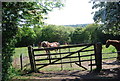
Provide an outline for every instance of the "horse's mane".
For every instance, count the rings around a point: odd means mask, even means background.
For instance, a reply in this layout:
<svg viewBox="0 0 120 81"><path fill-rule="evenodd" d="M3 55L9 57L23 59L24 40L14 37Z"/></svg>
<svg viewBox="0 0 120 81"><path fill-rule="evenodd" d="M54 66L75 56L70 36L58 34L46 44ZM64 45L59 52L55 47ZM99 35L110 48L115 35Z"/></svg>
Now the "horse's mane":
<svg viewBox="0 0 120 81"><path fill-rule="evenodd" d="M120 43L120 41L116 40L110 40L110 39L106 41L107 42L105 43L110 42Z"/></svg>
<svg viewBox="0 0 120 81"><path fill-rule="evenodd" d="M41 43L47 43L49 41L44 41Z"/></svg>

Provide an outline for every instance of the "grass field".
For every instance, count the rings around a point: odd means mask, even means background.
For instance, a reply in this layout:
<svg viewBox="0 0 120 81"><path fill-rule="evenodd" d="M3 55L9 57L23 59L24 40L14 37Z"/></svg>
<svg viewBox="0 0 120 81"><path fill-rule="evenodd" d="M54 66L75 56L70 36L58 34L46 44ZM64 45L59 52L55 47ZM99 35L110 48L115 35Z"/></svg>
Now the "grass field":
<svg viewBox="0 0 120 81"><path fill-rule="evenodd" d="M27 47L19 47L19 48L15 48L15 53L14 56L13 56L14 58L19 58L20 54L23 54L23 56L28 56L28 48ZM102 53L116 52L116 49L113 46L110 46L109 48L105 48L105 46L104 45L102 46ZM79 47L78 48L73 48L70 51L75 51L75 50L81 49ZM63 50L61 50L61 52L68 50L68 49L63 49ZM93 47L91 47L89 49L93 49ZM44 51L42 51L42 55L44 53ZM37 48L37 47L34 47L34 48ZM54 51L51 52L54 53ZM38 53L40 53L39 51ZM107 55L109 57L109 55ZM111 55L110 56L111 56Z"/></svg>
<svg viewBox="0 0 120 81"><path fill-rule="evenodd" d="M19 48L15 48L15 53L13 57L13 66L20 71L20 74L16 72L17 73L14 77L14 78L19 79L30 79L31 77L33 78L33 74L27 74L27 76L25 76L21 75L21 72L23 73L22 74L26 73L27 72L30 70L29 60L28 51L27 47L21 47ZM60 72L61 70L63 71L67 71L65 70L70 71L79 70L79 71L84 69L82 68L81 68L74 63L70 64L70 63L67 64L61 64L63 65L59 64L55 65L50 65L41 69L40 70L40 71L45 72ZM102 49L102 53L106 53L116 52L116 49L112 46L111 46L108 48L106 48L103 44ZM19 60L20 54L24 55L23 56L23 66L25 66L22 71L20 70L20 58ZM102 58L106 58L118 56L116 55L118 54L114 53L112 54L103 54L102 57ZM90 52L86 52L84 53L82 52L80 53L82 57L82 55L92 54L95 52L91 51ZM82 65L88 68L88 70L90 70L88 66L88 62L82 62ZM70 51L75 51L81 49L81 47L77 47L75 48L71 48ZM42 54L46 52L44 51L40 52L35 52L35 54ZM70 50L69 49L62 49L61 52L65 52ZM80 59L77 58L72 58L71 60L73 61L73 60L75 61ZM46 55L46 57L44 56L43 57L39 57L36 59L43 58L41 59L46 58L48 57ZM90 59L90 57L83 57L82 60L86 59ZM42 75L38 73L39 74L35 74L34 76L45 76L43 75ZM60 56L60 55L59 55L54 56L53 54L52 58L56 57L59 58ZM70 60L70 59L64 59L66 60L62 60L63 62L67 61L71 61ZM50 61L41 61L44 63L48 63ZM93 45L92 47L87 48L89 49L93 49ZM73 56L78 55L76 54L78 53L71 55ZM51 51L51 53L55 53L55 51ZM66 56L65 55L61 55L61 56L62 57ZM93 56L92 60L94 58ZM33 47L36 48L38 47ZM60 62L61 62L61 61L57 61ZM39 63L41 62L36 62Z"/></svg>
<svg viewBox="0 0 120 81"><path fill-rule="evenodd" d="M20 68L20 62L17 63L17 60L19 60L20 54L22 54L24 59L24 57L29 57L28 56L28 51L27 47L22 47L18 48L15 48L15 53L13 57L13 59L17 59L15 61L16 62L12 64L16 64L19 66L16 68ZM116 52L116 49L112 46L108 47L110 48L105 48L104 44L102 47L102 53L105 53ZM40 70L46 71L59 70L61 69L61 65L60 64L55 66L51 65L51 68L46 68L46 67ZM63 64L64 68L64 70L68 70L79 69L78 67L76 68L72 68L71 69L70 64ZM102 58L114 57L118 55L115 53L113 54L106 54L102 55ZM73 61L80 60L77 58L73 58L69 59L66 59L62 60L63 62L72 60ZM82 51L81 55L93 54L95 52L91 51L89 52L88 52L83 53ZM81 49L81 47L77 47L75 48L71 48L70 51L75 51ZM23 58L23 64L25 65L29 63L29 59L27 58L27 61L26 59L24 60ZM35 52L35 54L42 54L46 52L44 51L40 52ZM89 58L91 57L85 57L81 58L81 60L91 59ZM48 63L50 61L43 61L39 62L35 62L38 63L42 63L40 62L44 63ZM61 52L64 52L70 50L68 49L62 49ZM53 55L52 58L56 57L59 58L60 56L60 55L55 55L57 56ZM93 49L93 45L92 47L86 48L89 49ZM46 57L44 56L40 57L41 58L47 58L47 55ZM74 54L71 56L76 56L77 54L78 53ZM62 57L66 56L66 53L65 55L61 55L61 56ZM55 53L55 51L50 51L53 53ZM36 48L38 47L33 47ZM57 61L60 62L62 61ZM52 69L55 68L57 69ZM30 66L29 67L30 69Z"/></svg>

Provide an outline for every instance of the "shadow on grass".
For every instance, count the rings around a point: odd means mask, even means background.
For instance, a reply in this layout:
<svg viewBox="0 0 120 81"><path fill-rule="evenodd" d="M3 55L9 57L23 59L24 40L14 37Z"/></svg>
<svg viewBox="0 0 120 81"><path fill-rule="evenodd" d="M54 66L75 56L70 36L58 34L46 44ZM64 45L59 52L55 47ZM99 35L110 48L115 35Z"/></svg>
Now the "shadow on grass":
<svg viewBox="0 0 120 81"><path fill-rule="evenodd" d="M102 62L103 64L110 65L120 65L120 61L113 61L112 63Z"/></svg>
<svg viewBox="0 0 120 81"><path fill-rule="evenodd" d="M46 80L46 78L56 77L59 77L58 81L60 80L61 81L78 81L76 80L83 81L91 80L89 81L94 80L103 80L107 81L105 80L110 81L114 80L117 81L120 77L120 68L116 68L112 69L104 69L99 72L93 71L92 72L88 71L71 71L73 72L68 71L64 71L60 72L61 71L57 72L41 72L39 71L35 73L31 71L27 72L28 73L21 75L23 76L27 76L36 77L40 79L41 78L44 80ZM55 79L51 78L53 79L49 81L51 81ZM74 79L70 78L73 77L74 77ZM111 75L113 76L108 76ZM62 78L63 77L65 78Z"/></svg>

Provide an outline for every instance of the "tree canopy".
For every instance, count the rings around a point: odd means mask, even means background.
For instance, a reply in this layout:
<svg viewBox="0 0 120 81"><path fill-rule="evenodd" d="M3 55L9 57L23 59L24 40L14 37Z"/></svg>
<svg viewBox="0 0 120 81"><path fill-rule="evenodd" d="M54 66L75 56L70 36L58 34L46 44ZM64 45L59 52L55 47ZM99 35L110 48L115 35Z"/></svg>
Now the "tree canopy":
<svg viewBox="0 0 120 81"><path fill-rule="evenodd" d="M61 0L56 0L53 2L49 0L40 0L40 2L39 3L33 2L2 2L2 69L3 67L2 72L2 80L5 81L9 80L12 76L11 75L12 71L12 67L11 63L12 61L12 57L14 53L14 51L16 40L16 35L18 32L18 27L31 27L35 25L42 25L43 23L43 19L45 19L45 14L50 11L54 8L58 7L62 7L64 5L59 1Z"/></svg>
<svg viewBox="0 0 120 81"><path fill-rule="evenodd" d="M98 10L96 11L95 11L93 19L94 19L94 21L98 23L101 22L103 23L103 26L102 27L106 34L107 33L111 33L115 35L120 35L120 22L119 24L120 20L120 2L93 2L93 7L91 8L96 9Z"/></svg>
<svg viewBox="0 0 120 81"><path fill-rule="evenodd" d="M42 30L42 34L41 41L47 40L51 42L57 41L58 42L62 43L69 42L67 43L71 42L70 34L71 36L71 34L74 30L74 28L72 27L59 26L53 25L49 25L45 26Z"/></svg>

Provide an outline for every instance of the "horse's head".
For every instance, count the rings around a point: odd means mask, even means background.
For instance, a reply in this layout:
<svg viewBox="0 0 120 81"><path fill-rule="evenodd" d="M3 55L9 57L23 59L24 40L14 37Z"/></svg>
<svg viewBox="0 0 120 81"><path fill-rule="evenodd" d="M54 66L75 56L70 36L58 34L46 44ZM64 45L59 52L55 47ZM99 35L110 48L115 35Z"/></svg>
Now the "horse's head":
<svg viewBox="0 0 120 81"><path fill-rule="evenodd" d="M110 45L110 40L107 40L106 43L106 47L107 49Z"/></svg>
<svg viewBox="0 0 120 81"><path fill-rule="evenodd" d="M48 43L50 43L48 41L44 41L42 42L41 43L41 47L49 47Z"/></svg>

